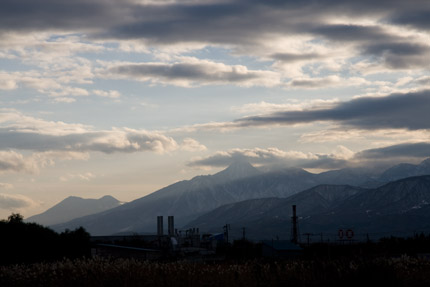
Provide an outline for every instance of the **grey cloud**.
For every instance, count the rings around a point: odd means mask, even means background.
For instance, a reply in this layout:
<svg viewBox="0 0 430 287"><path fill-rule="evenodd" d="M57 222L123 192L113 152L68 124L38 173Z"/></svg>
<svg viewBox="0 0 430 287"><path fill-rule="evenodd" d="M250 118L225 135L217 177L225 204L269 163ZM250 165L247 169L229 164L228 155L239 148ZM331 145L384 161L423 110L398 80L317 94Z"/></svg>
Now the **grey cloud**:
<svg viewBox="0 0 430 287"><path fill-rule="evenodd" d="M109 73L117 74L146 81L159 82L169 82L176 81L185 85L194 85L226 83L233 83L249 85L269 85L278 84L277 76L272 72L248 70L242 66L228 66L223 64L204 61L197 62L167 64L153 63L130 64L114 66L109 69Z"/></svg>
<svg viewBox="0 0 430 287"><path fill-rule="evenodd" d="M160 134L141 131L129 131L119 130L95 132L86 132L63 135L53 135L36 132L30 132L14 131L3 127L0 131L0 136L2 140L0 143L0 149L15 149L39 151L39 152L48 151L77 151L81 152L96 151L106 153L147 151L164 152L173 150L177 148L177 143L171 138ZM0 169L2 168L0 161Z"/></svg>
<svg viewBox="0 0 430 287"><path fill-rule="evenodd" d="M331 108L298 111L280 112L267 115L248 117L236 120L234 124L239 127L274 125L284 124L288 125L321 121L330 121L337 122L345 126L363 129L404 128L411 130L430 129L430 89L424 91L407 93L403 94L394 94L384 97L366 97L354 99L347 102L343 102Z"/></svg>
<svg viewBox="0 0 430 287"><path fill-rule="evenodd" d="M325 56L315 53L305 53L301 54L285 53L277 53L270 56L270 57L276 60L284 62L297 62L305 60L309 60L320 59L324 57Z"/></svg>
<svg viewBox="0 0 430 287"><path fill-rule="evenodd" d="M339 16L355 18L370 16L397 25L411 25L423 28L428 27L429 2L425 0L401 1L344 1L338 0L316 1L234 1L217 3L209 2L180 4L180 2L163 5L138 5L137 1L89 0L64 1L48 0L5 0L0 2L0 33L44 31L66 31L84 34L90 39L138 39L147 44L171 44L187 42L201 42L230 45L234 48L244 48L248 51L260 50L255 48L268 43L273 37L305 34L335 42L352 44L361 55L374 57L391 69L418 68L427 68L429 64L430 47L424 43L415 43L409 38L399 36L378 26L340 25L327 25L327 19ZM271 55L274 60L290 62L319 59L319 55L306 53L298 55L279 52ZM197 72L189 67L183 67L182 75ZM155 71L153 66L149 72L159 74L167 71ZM177 75L175 71L171 70L166 73Z"/></svg>
<svg viewBox="0 0 430 287"><path fill-rule="evenodd" d="M34 201L27 197L22 195L6 194L1 194L0 192L0 209L4 209L8 210L17 208L21 208L28 207L34 204L35 204Z"/></svg>
<svg viewBox="0 0 430 287"><path fill-rule="evenodd" d="M55 31L75 31L79 30L91 34L97 31L108 29L113 26L132 20L135 7L141 7L132 1L122 0L81 0L67 1L45 0L2 0L0 4L0 30L10 31L14 30L23 32L28 31L38 31L42 30Z"/></svg>
<svg viewBox="0 0 430 287"><path fill-rule="evenodd" d="M430 85L430 76L426 77L425 75L424 77L422 77L416 80L415 82L419 84L420 85Z"/></svg>
<svg viewBox="0 0 430 287"><path fill-rule="evenodd" d="M313 28L309 32L314 34L323 36L331 40L336 41L347 41L358 42L363 41L367 42L380 41L386 41L392 38L386 33L381 28L373 26L347 25L343 25L339 24L337 25L325 25Z"/></svg>
<svg viewBox="0 0 430 287"><path fill-rule="evenodd" d="M0 151L0 173L9 172L28 172L32 173L37 170L37 166L34 160L30 158L25 158L20 154L13 151L9 150L7 151Z"/></svg>
<svg viewBox="0 0 430 287"><path fill-rule="evenodd" d="M398 24L411 26L420 29L426 30L430 28L430 6L429 1L422 6L418 8L420 10L411 12L409 10L397 12L390 16L388 20L393 23Z"/></svg>
<svg viewBox="0 0 430 287"><path fill-rule="evenodd" d="M356 154L356 159L370 159L375 160L379 159L410 158L418 158L420 159L430 157L430 143L426 142L422 142L418 143L406 143L384 147L380 148L365 150Z"/></svg>
<svg viewBox="0 0 430 287"><path fill-rule="evenodd" d="M379 43L375 44L371 44L367 45L364 49L364 53L367 54L379 56L381 57L386 65L391 68L398 69L417 67L423 67L427 68L430 64L430 46L428 45L426 46L418 44L406 43Z"/></svg>
<svg viewBox="0 0 430 287"><path fill-rule="evenodd" d="M162 43L190 41L207 41L215 43L224 43L253 42L264 33L276 33L303 32L303 30L319 27L327 16L347 15L356 16L359 12L361 16L378 14L391 15L395 23L395 13L401 13L403 18L412 17L428 2L420 0L408 1L345 1L338 0L320 1L238 1L184 4L174 3L166 5L138 5L136 1L86 0L67 1L45 0L3 0L0 5L0 30L19 30L62 29L71 30L82 29L92 35L97 35L109 38L126 38L130 39L143 38ZM360 35L359 31L353 31L352 35Z"/></svg>
<svg viewBox="0 0 430 287"><path fill-rule="evenodd" d="M326 38L333 41L354 43L361 54L364 55L378 57L388 68L399 69L418 67L427 68L430 64L430 45L414 43L409 39L392 34L379 27L352 25L326 25L312 29L312 33Z"/></svg>
<svg viewBox="0 0 430 287"><path fill-rule="evenodd" d="M289 82L288 85L292 87L307 88L316 88L328 86L339 82L332 78L312 78L308 79L295 79Z"/></svg>

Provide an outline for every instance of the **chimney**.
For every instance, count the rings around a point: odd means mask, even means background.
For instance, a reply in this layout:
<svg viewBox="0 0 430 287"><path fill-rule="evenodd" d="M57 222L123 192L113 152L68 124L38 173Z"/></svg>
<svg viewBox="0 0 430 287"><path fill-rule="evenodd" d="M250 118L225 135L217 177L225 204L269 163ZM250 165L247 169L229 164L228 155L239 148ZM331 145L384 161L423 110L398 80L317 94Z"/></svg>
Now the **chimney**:
<svg viewBox="0 0 430 287"><path fill-rule="evenodd" d="M157 216L157 234L158 236L162 236L163 234L163 216Z"/></svg>
<svg viewBox="0 0 430 287"><path fill-rule="evenodd" d="M296 205L292 205L293 216L291 217L292 221L291 241L292 242L297 244L298 242L298 218L296 214Z"/></svg>
<svg viewBox="0 0 430 287"><path fill-rule="evenodd" d="M168 216L168 234L169 236L173 236L175 235L174 220L174 216Z"/></svg>

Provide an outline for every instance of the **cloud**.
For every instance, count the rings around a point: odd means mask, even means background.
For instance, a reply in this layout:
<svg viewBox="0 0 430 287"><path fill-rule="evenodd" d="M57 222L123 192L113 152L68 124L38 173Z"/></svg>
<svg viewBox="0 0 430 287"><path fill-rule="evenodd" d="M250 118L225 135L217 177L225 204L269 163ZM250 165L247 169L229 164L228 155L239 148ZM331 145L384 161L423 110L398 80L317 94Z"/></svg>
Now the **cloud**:
<svg viewBox="0 0 430 287"><path fill-rule="evenodd" d="M0 193L0 209L11 210L29 207L37 205L37 203L30 198L23 195L17 194L8 194Z"/></svg>
<svg viewBox="0 0 430 287"><path fill-rule="evenodd" d="M96 95L100 96L101 97L105 97L109 98L116 99L120 97L121 97L121 93L115 90L104 91L102 90L93 90L92 92Z"/></svg>
<svg viewBox="0 0 430 287"><path fill-rule="evenodd" d="M91 95L85 88L74 86L74 84L91 83L87 78L89 76L84 73L77 75L73 75L74 71L79 71L84 68L82 66L66 65L63 66L59 72L58 67L64 64L56 64L57 61L63 62L63 59L57 59L45 67L45 71L43 72L28 70L30 71L14 72L0 72L0 89L8 90L12 90L20 88L30 88L36 90L38 93L45 94L51 97L56 97L55 101L61 102L72 102L76 100L70 97L83 97Z"/></svg>
<svg viewBox="0 0 430 287"><path fill-rule="evenodd" d="M256 103L251 103L240 106L232 107L232 110L241 113L261 113L261 114L278 112L283 111L302 111L307 109L311 109L315 107L322 108L329 108L334 106L339 103L339 99L322 100L324 99L317 99L313 100L300 100L302 101L294 100L290 100L285 103L274 104L276 103L270 103L263 101Z"/></svg>
<svg viewBox="0 0 430 287"><path fill-rule="evenodd" d="M65 182L71 181L74 180L78 180L89 181L97 176L90 172L85 172L87 173L79 173L77 174L69 173L66 175L60 177L60 181Z"/></svg>
<svg viewBox="0 0 430 287"><path fill-rule="evenodd" d="M120 95L112 91L103 91L81 85L92 84L96 76L93 72L98 63L85 53L130 51L151 56L146 63L116 63L107 70L111 77L143 81L152 84L168 84L187 87L210 85L227 85L272 87L282 85L296 89L311 89L351 85L353 80L349 75L327 76L327 71L343 71L352 64L363 74L369 73L371 65L383 68L384 72L395 69L427 69L430 50L426 35L412 31L409 27L426 27L427 5L420 0L408 1L408 6L400 1L386 1L355 3L351 1L250 1L208 1L162 1L164 2L127 0L119 1L91 0L79 0L66 3L50 0L4 0L0 10L0 54L18 59L25 64L36 66L31 75L17 72L13 75L0 76L0 89L14 89L27 86L54 98L54 102L69 103L75 102L77 97L92 94L116 98ZM177 55L189 55L196 50L203 51L207 46L224 49L233 56L245 56L257 61L264 60L264 68L257 69L243 65L242 59L234 57L227 60L208 61L182 57ZM421 18L412 21L416 14ZM285 84L283 78L288 78L289 82ZM162 58L164 62L153 62ZM359 80L353 85L361 85Z"/></svg>
<svg viewBox="0 0 430 287"><path fill-rule="evenodd" d="M332 41L354 45L356 50L362 55L377 57L381 63L390 68L395 69L428 68L430 53L430 44L418 40L413 40L409 37L402 37L376 26L351 25L343 24L336 25L324 25L311 30L318 36L322 36Z"/></svg>
<svg viewBox="0 0 430 287"><path fill-rule="evenodd" d="M184 138L180 144L174 139L160 132L122 128L113 128L109 130L95 130L90 126L78 124L69 124L62 122L53 122L26 116L16 110L0 109L0 144L0 152L4 152L4 156L0 158L0 168L6 170L30 170L33 166L35 171L39 166L54 164L54 160L88 160L90 152L114 153L119 152L127 153L148 151L158 153L163 153L181 150L196 152L206 150L206 146L191 138ZM11 149L33 151L31 161L27 162L24 157ZM1 160L5 162L1 166Z"/></svg>
<svg viewBox="0 0 430 287"><path fill-rule="evenodd" d="M12 189L14 187L13 184L5 183L0 182L0 189Z"/></svg>
<svg viewBox="0 0 430 287"><path fill-rule="evenodd" d="M322 121L336 122L342 125L362 129L370 130L392 128L415 130L430 128L430 95L429 89L424 91L394 94L383 97L363 97L340 103L331 108L324 108L320 109L316 108L302 111L292 111L280 112L259 116L252 116L239 119L232 123L227 123L226 126L239 127L252 127L274 125L289 125L310 123Z"/></svg>
<svg viewBox="0 0 430 287"><path fill-rule="evenodd" d="M390 22L397 24L405 25L424 30L428 30L430 27L430 7L424 5L420 7L419 6L420 10L411 12L409 8L402 11L397 11L389 17Z"/></svg>
<svg viewBox="0 0 430 287"><path fill-rule="evenodd" d="M319 59L324 58L324 56L316 53L301 53L303 54L297 53L276 53L271 55L270 54L270 58L283 62L290 63L305 61Z"/></svg>
<svg viewBox="0 0 430 287"><path fill-rule="evenodd" d="M6 73L0 71L0 89L3 90L13 90L17 88L17 83L15 79L13 77Z"/></svg>
<svg viewBox="0 0 430 287"><path fill-rule="evenodd" d="M21 154L14 151L0 151L0 173L9 172L24 172L35 173L37 170L37 163L34 159L30 158L26 158Z"/></svg>
<svg viewBox="0 0 430 287"><path fill-rule="evenodd" d="M113 66L108 69L108 73L118 76L122 76L128 79L131 78L141 81L149 82L153 83L170 84L187 87L194 86L212 85L233 84L241 86L275 86L280 84L280 77L276 72L257 70L248 70L246 66L238 65L231 66L222 63L218 63L206 60L201 60L194 58L183 58L182 62L170 63L134 63L118 64Z"/></svg>
<svg viewBox="0 0 430 287"><path fill-rule="evenodd" d="M136 130L125 128L119 129L115 128L111 130L96 131L88 130L81 133L75 133L60 135L55 135L43 133L39 131L24 131L16 130L12 131L6 128L0 128L0 136L4 139L0 144L0 149L17 149L39 151L70 151L85 152L96 151L105 153L124 152L153 151L153 152L162 153L177 149L177 142L172 138L156 132L151 132L143 130Z"/></svg>
<svg viewBox="0 0 430 287"><path fill-rule="evenodd" d="M284 151L274 147L271 148L233 149L226 151L220 151L210 156L202 158L196 158L189 162L187 166L194 167L222 167L227 166L236 161L246 161L253 164L266 166L271 165L276 165L292 167L321 168L332 168L346 165L347 160L353 153L344 147L338 147L338 153L324 154L306 153L298 151Z"/></svg>
<svg viewBox="0 0 430 287"><path fill-rule="evenodd" d="M50 0L31 1L27 0L4 0L0 12L0 32L28 33L37 31L58 32L76 32L86 35L86 39L95 40L123 41L138 40L148 45L175 45L185 43L191 44L202 43L214 45L230 45L241 48L248 47L252 48L265 47L267 42L277 37L284 36L288 37L306 34L347 43L354 43L358 41L384 43L400 42L409 43L408 38L402 41L380 27L380 23L388 23L392 26L428 28L428 19L429 9L425 0L411 0L406 4L400 1L362 1L355 3L357 1L257 1L168 1L160 5L151 1L125 1L79 0L66 3ZM275 59L289 61L319 58L318 54L305 52L300 55L271 50L266 52L265 56L272 55ZM355 24L361 17L368 22L360 25Z"/></svg>
<svg viewBox="0 0 430 287"><path fill-rule="evenodd" d="M334 75L323 77L297 77L292 80L286 84L287 87L303 89L316 89L328 87L351 86L356 86L371 85L372 83L367 81L362 78L352 77L347 79Z"/></svg>
<svg viewBox="0 0 430 287"><path fill-rule="evenodd" d="M362 151L356 154L356 159L369 159L376 160L385 159L408 158L418 158L420 159L430 157L430 142L419 142L417 143L405 143L389 146Z"/></svg>
<svg viewBox="0 0 430 287"><path fill-rule="evenodd" d="M182 142L180 147L182 150L194 152L197 151L203 151L207 150L207 147L196 140L191 138L185 138Z"/></svg>
<svg viewBox="0 0 430 287"><path fill-rule="evenodd" d="M50 151L59 151L82 152L98 151L103 153L126 152L151 151L161 153L172 151L177 149L178 145L174 139L157 132L124 128L114 128L110 130L94 130L92 127L78 124L68 124L61 122L51 122L27 116L15 111L5 111L0 114L0 136L2 140L0 143L0 150L13 149L29 150L41 152Z"/></svg>
<svg viewBox="0 0 430 287"><path fill-rule="evenodd" d="M422 77L421 77L417 79L416 80L415 82L420 85L426 86L430 86L430 76L424 76Z"/></svg>
<svg viewBox="0 0 430 287"><path fill-rule="evenodd" d="M418 143L405 143L364 150L357 152L356 153L344 146L340 145L330 153L306 153L298 151L287 151L281 150L275 147L269 148L233 149L226 151L219 151L211 155L192 159L187 165L191 167L198 167L202 168L209 167L225 167L236 161L246 161L256 165L267 166L290 167L296 167L314 169L338 169L348 167L360 167L385 166L388 164L397 164L403 162L422 160L430 157L430 142L420 142Z"/></svg>
<svg viewBox="0 0 430 287"><path fill-rule="evenodd" d="M430 131L426 130L418 130L396 129L388 129L374 130L369 134L369 130L357 129L339 126L337 127L331 127L327 129L321 128L319 130L308 132L301 134L299 142L306 143L322 143L343 141L356 142L367 142L374 145L379 145L377 146L395 144L407 141L416 142L424 141L430 138Z"/></svg>
<svg viewBox="0 0 430 287"><path fill-rule="evenodd" d="M90 157L87 153L66 151L55 151L39 152L35 152L29 155L24 155L12 150L8 150L4 151L0 150L0 174L13 172L18 173L24 173L37 174L41 168L55 165L55 162L59 160L61 161L70 160L86 160ZM1 185L0 183L0 187L7 187L7 185Z"/></svg>
<svg viewBox="0 0 430 287"><path fill-rule="evenodd" d="M275 110L276 112L266 114L243 117L229 122L213 122L183 127L173 131L192 132L202 130L229 131L237 129L263 127L274 126L306 124L326 122L349 129L364 130L390 130L394 129L411 131L418 130L426 130L430 129L430 115L428 111L430 108L430 90L402 93L394 93L387 96L370 97L368 96L355 98L351 100L342 102L334 100L326 102L322 101L320 105L316 104L309 107L307 102L303 106L277 105L268 105L263 103L261 106L268 111ZM246 106L242 107L252 109L261 105L256 105ZM285 107L284 111L278 111L283 107ZM244 111L240 107L237 111Z"/></svg>

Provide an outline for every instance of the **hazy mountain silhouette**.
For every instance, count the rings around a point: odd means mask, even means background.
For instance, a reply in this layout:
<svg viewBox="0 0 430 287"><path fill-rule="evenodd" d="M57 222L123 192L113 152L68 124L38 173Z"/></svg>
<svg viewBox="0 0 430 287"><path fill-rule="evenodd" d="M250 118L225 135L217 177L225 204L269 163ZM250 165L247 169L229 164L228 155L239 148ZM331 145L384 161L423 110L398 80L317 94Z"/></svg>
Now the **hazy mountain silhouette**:
<svg viewBox="0 0 430 287"><path fill-rule="evenodd" d="M423 161L417 165L409 164L405 163L399 164L388 169L379 177L379 181L386 182L394 181L400 179L408 177L418 176L425 175L430 175L430 158Z"/></svg>
<svg viewBox="0 0 430 287"><path fill-rule="evenodd" d="M248 236L252 238L275 238L277 235L287 239L290 234L291 222L291 208L293 204L297 205L298 215L302 218L299 222L301 233L308 232L313 233L324 232L336 236L338 228L351 228L357 233L369 233L374 237L386 236L391 234L411 235L413 231L430 231L430 175L417 177L412 177L392 182L375 189L356 188L349 186L323 185L304 191L285 199L274 198L250 200L222 206L204 215L189 223L187 227L199 227L203 231L220 232L224 223L229 223L233 229L232 233L239 236L242 227L246 227Z"/></svg>
<svg viewBox="0 0 430 287"><path fill-rule="evenodd" d="M214 175L198 176L190 180L181 181L166 187L146 196L105 212L76 219L53 227L57 230L71 229L82 225L93 235L102 235L127 232L154 232L156 228L156 215L175 215L175 226L181 226L198 216L222 205L254 198L270 197L286 197L317 184L312 174L300 169L289 169L281 171L266 173L262 173L246 162L236 162L224 170Z"/></svg>
<svg viewBox="0 0 430 287"><path fill-rule="evenodd" d="M344 169L317 174L313 174L298 168L288 168L281 170L264 173L256 169L247 162L236 162L224 170L214 175L198 176L190 180L181 181L166 187L146 196L112 209L96 214L83 217L53 227L60 232L66 228L71 229L81 226L85 227L92 235L104 235L120 233L147 232L155 233L156 227L156 215L174 215L176 227L180 227L206 213L223 205L253 199L274 197L279 198L286 198L299 192L323 184L343 184L351 182L358 186L378 186L382 184L378 173L374 174L368 169Z"/></svg>
<svg viewBox="0 0 430 287"><path fill-rule="evenodd" d="M326 212L332 208L339 205L352 196L364 191L366 189L344 185L320 185L310 189L300 192L287 198L270 198L254 199L226 205L220 207L206 214L187 224L185 227L199 227L202 231L214 233L220 232L222 226L227 223L234 227L233 234L237 233L239 228L246 227L248 236L252 238L269 239L277 235L286 237L290 234L291 206L296 204L301 216L309 216Z"/></svg>
<svg viewBox="0 0 430 287"><path fill-rule="evenodd" d="M40 214L29 217L24 221L29 222L34 222L43 225L48 226L57 224L69 221L73 219L87 215L98 213L118 206L120 205L120 202L112 196L105 196L101 198L97 199L86 199L79 197L74 196L70 196L54 206L44 212Z"/></svg>

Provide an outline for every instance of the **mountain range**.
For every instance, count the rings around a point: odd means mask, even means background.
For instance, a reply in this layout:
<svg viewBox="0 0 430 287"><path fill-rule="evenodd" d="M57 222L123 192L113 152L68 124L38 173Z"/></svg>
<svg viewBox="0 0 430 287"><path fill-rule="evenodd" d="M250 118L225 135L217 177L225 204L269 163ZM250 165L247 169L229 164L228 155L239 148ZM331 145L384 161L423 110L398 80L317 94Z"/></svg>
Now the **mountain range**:
<svg viewBox="0 0 430 287"><path fill-rule="evenodd" d="M247 229L248 238L269 239L279 237L288 238L291 230L292 205L296 205L298 216L300 216L299 225L301 233L324 233L334 239L337 235L338 229L351 229L362 236L369 234L373 237L378 237L386 235L411 235L415 231L430 231L430 175L425 176L411 177L392 182L375 189L368 189L342 185L321 185L301 192L285 199L276 198L254 199L222 206L204 215L189 223L185 227L198 227L204 232L220 232L222 226L228 222L233 228L232 234L238 236L242 231L243 226Z"/></svg>
<svg viewBox="0 0 430 287"><path fill-rule="evenodd" d="M239 204L234 208L239 208L241 204L253 199L262 200L251 204L271 203L282 209L287 209L278 215L279 222L288 221L291 215L287 214L290 208L284 208L290 204L292 199L312 202L317 206L309 207L311 212L329 210L333 209L351 196L358 196L364 190L372 190L390 181L404 178L403 174L415 176L426 174L430 174L430 160L426 160L418 165L402 164L391 168L378 174L368 169L344 169L316 174L310 173L302 169L292 168L269 172L262 172L246 162L238 162L234 163L226 169L214 175L198 176L190 180L181 181L161 189L151 194L114 208L95 214L89 215L72 220L68 222L52 226L56 230L60 231L66 228L72 229L81 226L85 227L92 235L101 235L135 233L154 233L156 229L156 216L161 215L174 215L176 227L188 226L199 223L196 219L227 204ZM277 220L255 215L256 220L266 224L264 228L269 230L270 225L276 226ZM310 192L315 186L318 190L325 189L325 193ZM310 193L307 198L306 193L298 193L305 190ZM303 226L314 226L310 221ZM219 226L220 222L213 223L213 226ZM320 197L325 200L315 200ZM406 172L401 173L404 167ZM274 203L280 201L285 203Z"/></svg>

